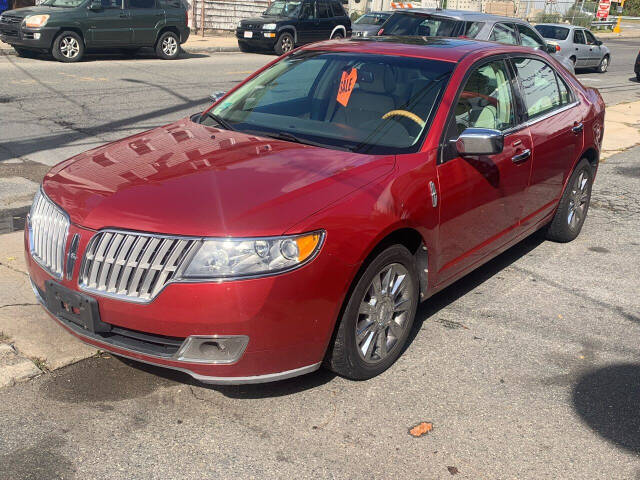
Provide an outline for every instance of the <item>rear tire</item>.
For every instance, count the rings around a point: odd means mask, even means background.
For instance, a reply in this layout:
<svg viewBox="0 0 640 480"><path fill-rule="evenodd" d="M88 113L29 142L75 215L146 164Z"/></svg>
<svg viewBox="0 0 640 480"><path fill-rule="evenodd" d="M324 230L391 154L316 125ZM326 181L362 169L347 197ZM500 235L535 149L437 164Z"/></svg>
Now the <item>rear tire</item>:
<svg viewBox="0 0 640 480"><path fill-rule="evenodd" d="M378 375L390 367L403 352L414 321L418 302L418 278L414 258L407 248L401 245L393 245L383 251L373 259L357 279L348 299L325 359L326 365L337 374L350 379L365 380Z"/></svg>
<svg viewBox="0 0 640 480"><path fill-rule="evenodd" d="M331 38L332 39L339 40L344 38L344 36L341 31L337 31Z"/></svg>
<svg viewBox="0 0 640 480"><path fill-rule="evenodd" d="M52 54L55 59L61 62L72 63L80 61L84 54L85 48L83 40L78 34L72 31L63 31L54 40L52 48Z"/></svg>
<svg viewBox="0 0 640 480"><path fill-rule="evenodd" d="M157 57L166 60L172 60L178 58L181 52L180 40L177 34L172 31L166 31L159 36L155 49Z"/></svg>
<svg viewBox="0 0 640 480"><path fill-rule="evenodd" d="M587 159L582 159L578 164L570 177L565 190L561 198L556 212L551 222L547 227L546 238L553 241L564 243L574 240L579 234L586 218L590 202L593 178L593 173L592 168Z"/></svg>
<svg viewBox="0 0 640 480"><path fill-rule="evenodd" d="M276 55L282 55L289 52L294 49L295 45L293 36L289 33L285 32L279 36L274 48Z"/></svg>

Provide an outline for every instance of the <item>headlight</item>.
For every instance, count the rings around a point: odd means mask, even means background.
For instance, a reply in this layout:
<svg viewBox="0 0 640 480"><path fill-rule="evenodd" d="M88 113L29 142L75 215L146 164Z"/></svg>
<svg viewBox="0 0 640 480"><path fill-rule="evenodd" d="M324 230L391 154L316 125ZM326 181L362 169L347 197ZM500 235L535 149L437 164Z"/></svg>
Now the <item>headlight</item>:
<svg viewBox="0 0 640 480"><path fill-rule="evenodd" d="M268 275L290 270L302 265L315 257L322 245L325 232L313 232L306 234L277 237L271 237L240 239L226 238L204 240L180 276L184 279L224 279L253 276Z"/></svg>
<svg viewBox="0 0 640 480"><path fill-rule="evenodd" d="M264 24L262 27L263 30L274 30L276 29L276 25L275 23L272 23L268 24Z"/></svg>
<svg viewBox="0 0 640 480"><path fill-rule="evenodd" d="M48 15L33 15L27 16L24 20L25 26L31 28L37 28L45 26L50 16Z"/></svg>

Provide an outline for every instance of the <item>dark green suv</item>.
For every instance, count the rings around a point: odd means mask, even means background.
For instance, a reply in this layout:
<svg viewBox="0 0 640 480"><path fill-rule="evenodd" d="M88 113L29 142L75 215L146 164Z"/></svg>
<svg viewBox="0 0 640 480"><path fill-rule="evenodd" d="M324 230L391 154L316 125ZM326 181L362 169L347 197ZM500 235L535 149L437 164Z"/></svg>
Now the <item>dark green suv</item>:
<svg viewBox="0 0 640 480"><path fill-rule="evenodd" d="M176 59L180 53L180 45L186 41L190 33L187 23L187 9L181 0L46 0L43 4L3 12L0 16L0 40L13 46L19 56L32 56L40 52L50 52L58 61L75 62L80 60L86 50L92 50L120 48L129 53L135 53L140 47L153 47L161 59Z"/></svg>

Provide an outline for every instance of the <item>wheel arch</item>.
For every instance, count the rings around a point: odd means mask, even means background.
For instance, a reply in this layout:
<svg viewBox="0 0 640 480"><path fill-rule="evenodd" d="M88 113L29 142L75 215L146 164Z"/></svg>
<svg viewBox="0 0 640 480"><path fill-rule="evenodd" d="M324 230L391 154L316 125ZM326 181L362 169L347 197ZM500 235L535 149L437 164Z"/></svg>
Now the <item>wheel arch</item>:
<svg viewBox="0 0 640 480"><path fill-rule="evenodd" d="M289 33L293 35L294 40L294 44L298 42L297 31L297 29L292 25L285 25L278 30L277 34L277 38L278 38L284 33Z"/></svg>
<svg viewBox="0 0 640 480"><path fill-rule="evenodd" d="M154 45L157 45L157 43L162 35L166 32L170 31L176 34L181 42L182 42L182 40L180 32L177 27L169 25L165 25L159 30L155 40Z"/></svg>
<svg viewBox="0 0 640 480"><path fill-rule="evenodd" d="M334 27L331 33L329 38L331 39L337 31L341 30L342 31L345 38L347 37L346 27L343 25L336 25L338 26Z"/></svg>
<svg viewBox="0 0 640 480"><path fill-rule="evenodd" d="M73 32L79 35L86 47L87 45L86 37L82 29L77 26L60 26L56 32L53 36L51 42L51 47L53 47L53 44L58 37L63 33L68 31Z"/></svg>

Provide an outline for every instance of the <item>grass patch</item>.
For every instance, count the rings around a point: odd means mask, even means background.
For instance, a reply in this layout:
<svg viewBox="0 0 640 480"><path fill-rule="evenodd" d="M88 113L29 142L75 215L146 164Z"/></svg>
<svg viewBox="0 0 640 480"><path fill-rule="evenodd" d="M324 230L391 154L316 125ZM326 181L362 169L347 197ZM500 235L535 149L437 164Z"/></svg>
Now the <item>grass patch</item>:
<svg viewBox="0 0 640 480"><path fill-rule="evenodd" d="M10 337L4 333L5 332L0 331L0 342L8 343L10 341Z"/></svg>
<svg viewBox="0 0 640 480"><path fill-rule="evenodd" d="M48 372L49 370L45 360L39 357L34 357L30 358L38 368L44 372Z"/></svg>

